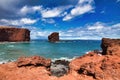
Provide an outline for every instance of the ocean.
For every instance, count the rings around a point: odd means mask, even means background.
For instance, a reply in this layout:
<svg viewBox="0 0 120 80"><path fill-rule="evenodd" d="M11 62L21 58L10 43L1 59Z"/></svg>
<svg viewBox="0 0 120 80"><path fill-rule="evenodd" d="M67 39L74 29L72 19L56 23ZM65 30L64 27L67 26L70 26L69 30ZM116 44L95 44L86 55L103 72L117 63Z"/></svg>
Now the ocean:
<svg viewBox="0 0 120 80"><path fill-rule="evenodd" d="M81 56L85 54L90 51L94 50L98 49L96 50L101 50L100 46L101 42L100 40L62 40L59 42L53 43L49 42L46 40L33 40L29 42L5 42L0 43L0 63L16 60L18 57L25 56L30 56L37 55L42 56L46 58L51 58L52 60L59 59L72 59L76 57Z"/></svg>

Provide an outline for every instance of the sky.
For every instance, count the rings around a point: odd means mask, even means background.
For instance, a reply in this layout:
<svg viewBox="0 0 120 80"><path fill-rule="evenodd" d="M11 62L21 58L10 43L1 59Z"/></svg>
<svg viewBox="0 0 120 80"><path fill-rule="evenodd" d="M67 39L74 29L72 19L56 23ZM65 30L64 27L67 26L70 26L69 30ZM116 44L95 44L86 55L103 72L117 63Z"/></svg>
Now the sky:
<svg viewBox="0 0 120 80"><path fill-rule="evenodd" d="M0 25L3 26L11 26L23 28L28 28L31 32L31 39L47 39L47 37L50 33L55 32L59 32L60 36L60 39L93 39L98 40L104 37L111 38L120 38L120 0L0 0Z"/></svg>

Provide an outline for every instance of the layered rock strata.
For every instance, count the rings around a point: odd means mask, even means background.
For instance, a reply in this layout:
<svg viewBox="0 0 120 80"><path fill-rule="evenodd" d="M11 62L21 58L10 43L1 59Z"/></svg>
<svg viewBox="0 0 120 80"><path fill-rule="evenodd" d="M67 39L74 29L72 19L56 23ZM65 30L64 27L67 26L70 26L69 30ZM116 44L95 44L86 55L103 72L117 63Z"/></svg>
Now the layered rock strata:
<svg viewBox="0 0 120 80"><path fill-rule="evenodd" d="M12 42L25 41L30 41L30 31L27 29L21 28L7 27L0 27L0 42L9 41L7 42Z"/></svg>
<svg viewBox="0 0 120 80"><path fill-rule="evenodd" d="M115 39L103 38L102 40L101 47L103 51L102 54L105 55L116 55L120 56L120 39Z"/></svg>

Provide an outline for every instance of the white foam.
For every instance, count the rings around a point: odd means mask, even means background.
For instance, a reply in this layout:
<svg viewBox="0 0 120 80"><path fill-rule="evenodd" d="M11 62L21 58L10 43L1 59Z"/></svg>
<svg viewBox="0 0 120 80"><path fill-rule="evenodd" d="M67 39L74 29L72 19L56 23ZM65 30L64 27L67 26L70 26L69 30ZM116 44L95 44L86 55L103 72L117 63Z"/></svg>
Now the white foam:
<svg viewBox="0 0 120 80"><path fill-rule="evenodd" d="M6 47L14 47L14 45L9 45Z"/></svg>
<svg viewBox="0 0 120 80"><path fill-rule="evenodd" d="M11 62L16 61L14 60L2 60L1 62L0 60L0 64Z"/></svg>
<svg viewBox="0 0 120 80"><path fill-rule="evenodd" d="M78 57L76 56L72 58L64 57L56 58L52 59L53 63L55 60L65 60L70 61Z"/></svg>
<svg viewBox="0 0 120 80"><path fill-rule="evenodd" d="M2 60L4 61L0 61L0 64L7 63L9 61L7 60Z"/></svg>
<svg viewBox="0 0 120 80"><path fill-rule="evenodd" d="M0 42L0 44L11 44L22 43L29 43L29 41L25 41L21 42L23 41L19 42L10 42L6 41L4 42Z"/></svg>
<svg viewBox="0 0 120 80"><path fill-rule="evenodd" d="M88 51L84 53L87 54L93 51Z"/></svg>

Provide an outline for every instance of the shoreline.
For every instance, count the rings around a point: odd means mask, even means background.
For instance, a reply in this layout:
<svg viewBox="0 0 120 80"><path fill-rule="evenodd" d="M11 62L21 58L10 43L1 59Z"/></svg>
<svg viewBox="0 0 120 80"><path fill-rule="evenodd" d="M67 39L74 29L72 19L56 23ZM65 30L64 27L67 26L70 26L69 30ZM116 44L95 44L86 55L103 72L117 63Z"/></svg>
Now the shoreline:
<svg viewBox="0 0 120 80"><path fill-rule="evenodd" d="M119 80L120 78L120 44L120 39L113 39L103 38L101 44L102 52L100 52L96 50L93 51L76 58L70 61L62 60L57 60L53 62L51 59L46 58L39 56L21 57L15 61L13 62L9 62L4 64L0 64L0 80L38 80L70 80L68 79L75 80Z"/></svg>

